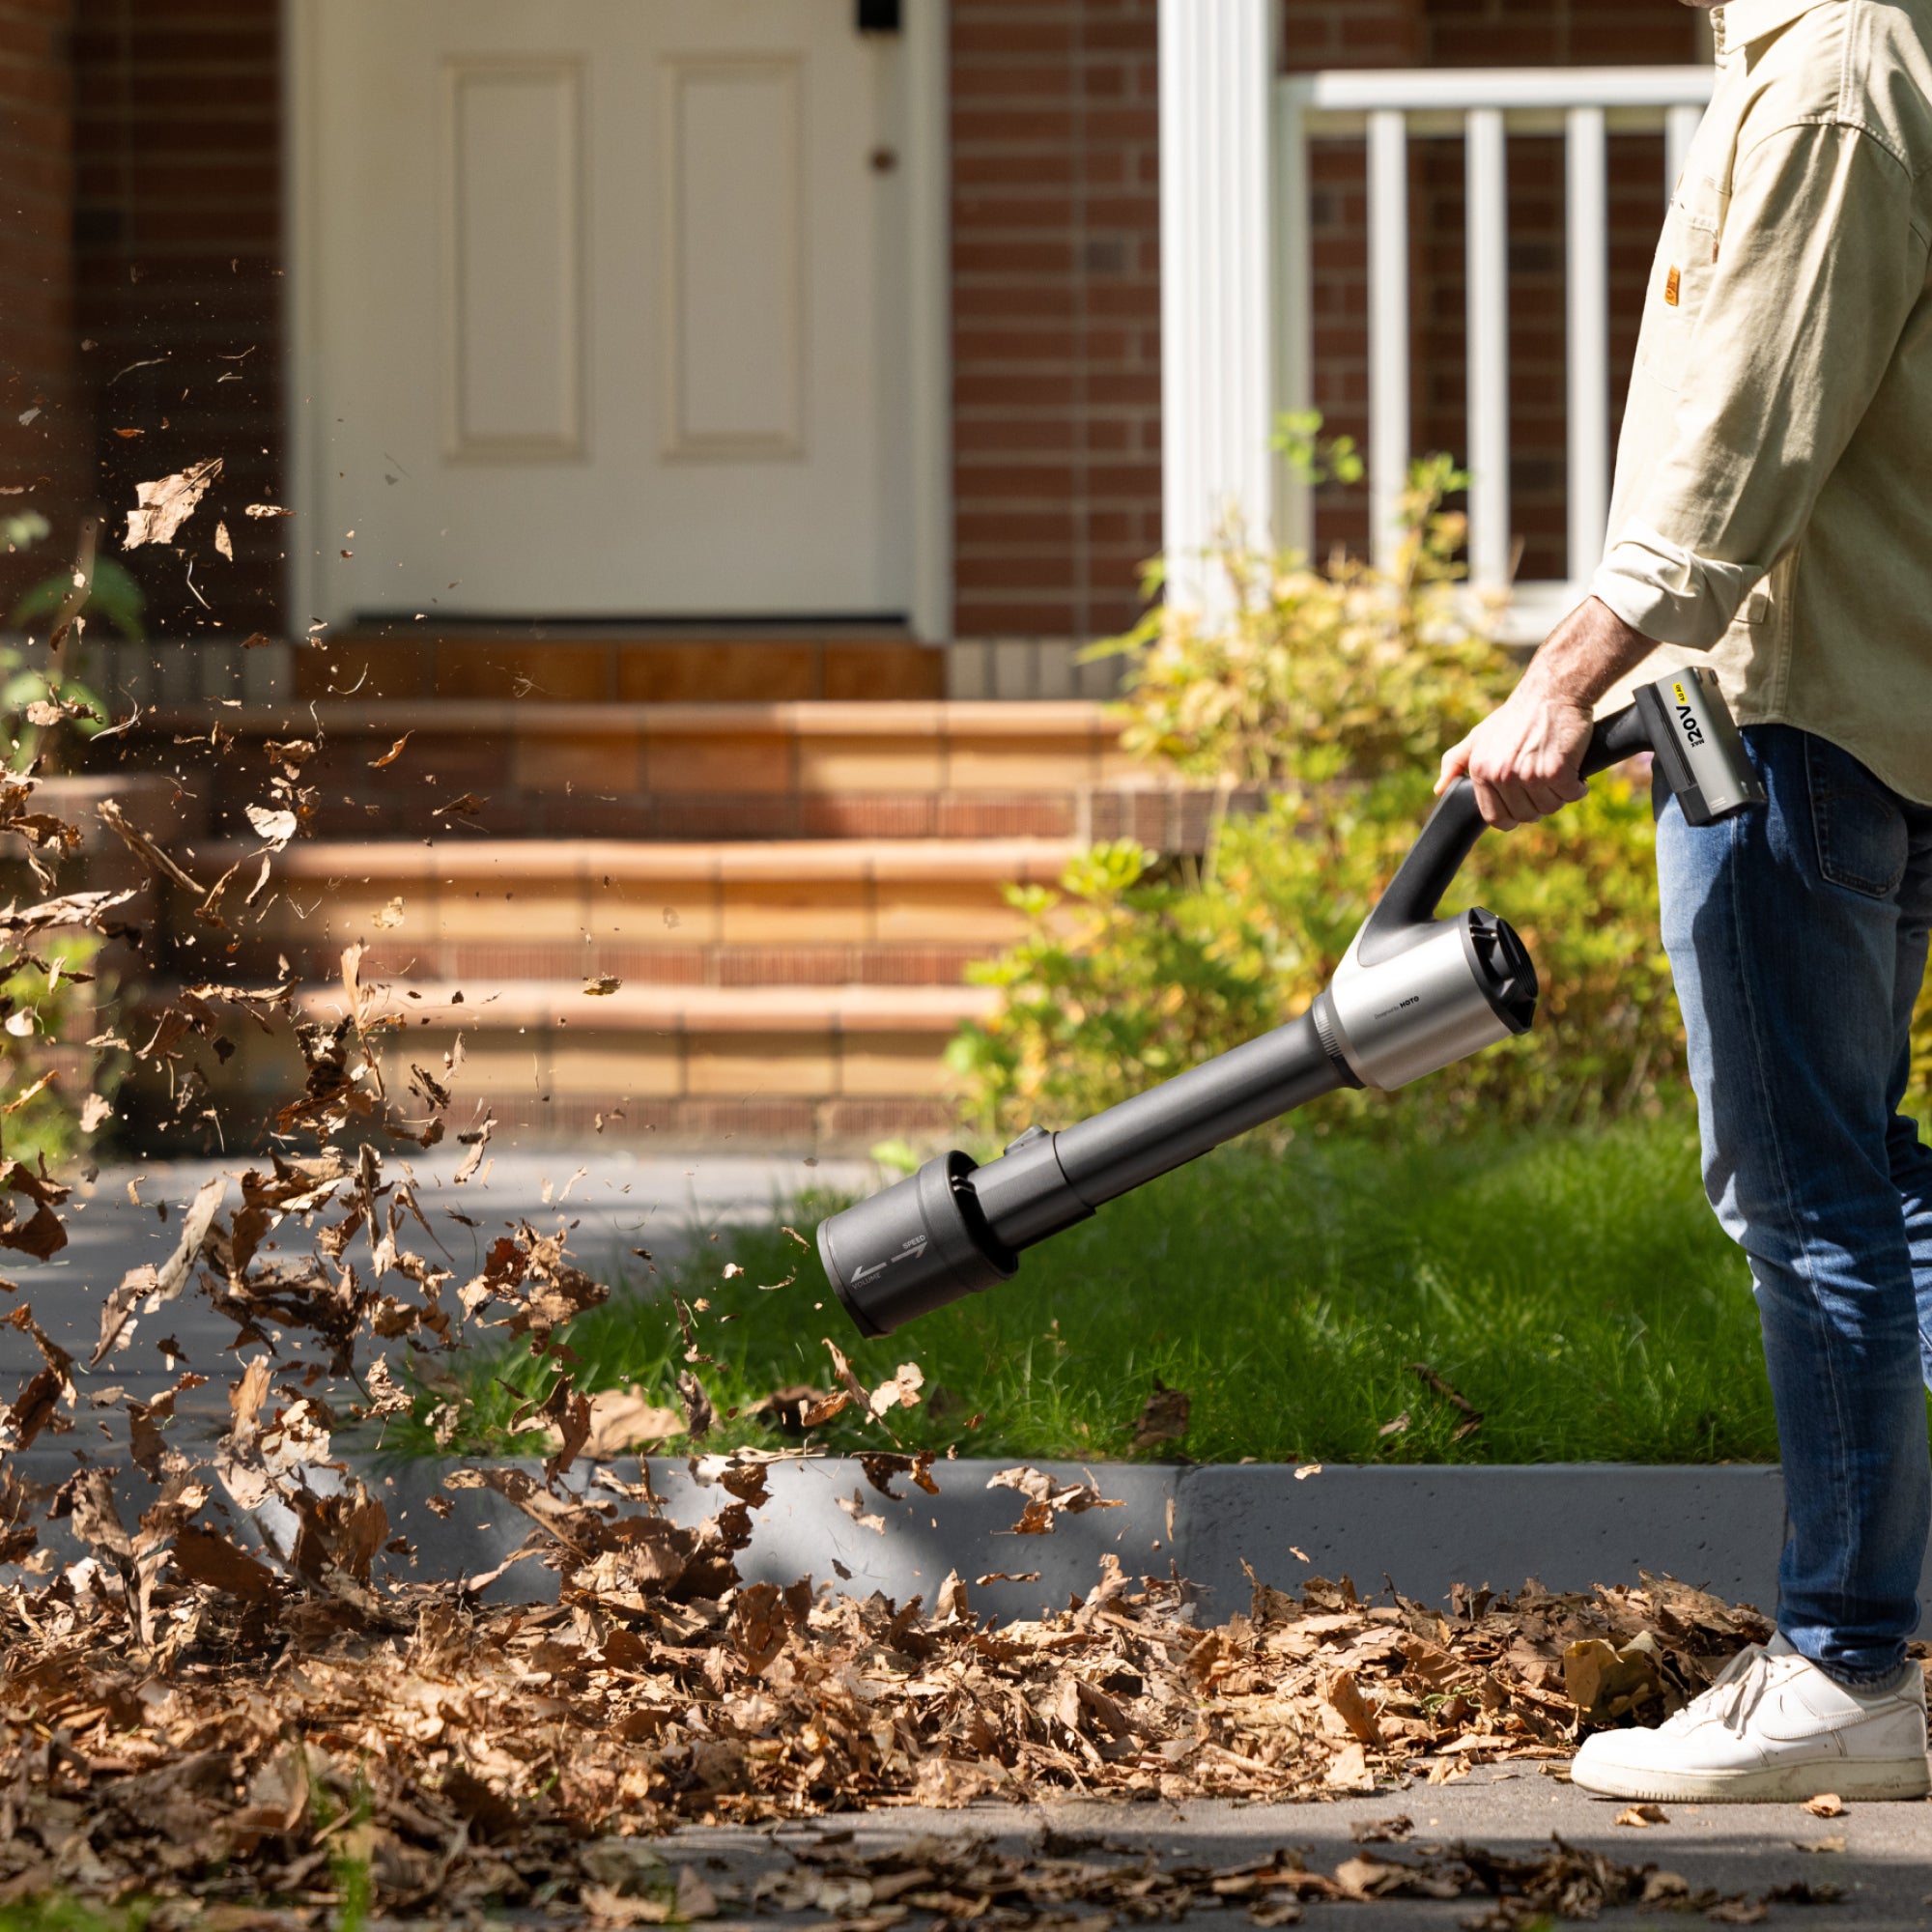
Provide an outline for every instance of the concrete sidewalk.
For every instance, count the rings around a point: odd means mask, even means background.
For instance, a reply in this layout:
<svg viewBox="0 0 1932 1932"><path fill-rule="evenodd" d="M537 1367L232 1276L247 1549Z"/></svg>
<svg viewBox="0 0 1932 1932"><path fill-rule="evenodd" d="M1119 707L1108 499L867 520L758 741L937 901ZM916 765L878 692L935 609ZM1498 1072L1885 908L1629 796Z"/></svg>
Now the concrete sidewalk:
<svg viewBox="0 0 1932 1932"><path fill-rule="evenodd" d="M1075 1800L1022 1806L984 1802L955 1812L896 1808L831 1817L780 1833L726 1828L688 1829L652 1844L673 1861L694 1863L708 1880L742 1885L748 1897L757 1874L784 1869L783 1844L848 1831L858 1851L876 1851L926 1833L949 1839L989 1837L1006 1852L1037 1846L1042 1830L1089 1838L1094 1846L1070 1857L1150 1850L1164 1864L1226 1866L1286 1847L1300 1849L1309 1869L1326 1872L1364 1849L1390 1860L1415 1859L1422 1845L1465 1842L1500 1854L1534 1857L1554 1835L1630 1865L1651 1864L1680 1874L1691 1888L1759 1894L1791 1880L1845 1887L1843 1901L1827 1908L1774 1905L1765 1924L1870 1932L1904 1932L1932 1922L1932 1804L1861 1804L1826 1823L1794 1805L1666 1806L1668 1823L1641 1830L1614 1826L1618 1804L1598 1801L1534 1770L1480 1769L1451 1784L1304 1805L1241 1805L1221 1802L1132 1804ZM1479 1895L1450 1901L1405 1899L1306 1905L1304 1923L1340 1932L1391 1932L1458 1927L1487 1905ZM1350 1828L1395 1814L1408 1815L1416 1829L1406 1844L1356 1846ZM1650 1907L1605 1913L1602 1924L1660 1927L1700 1922ZM1190 1914L1187 1923L1216 1932L1249 1927L1244 1909ZM1804 1852L1797 1847L1843 1838L1843 1852ZM758 1925L808 1923L804 1915L758 1918ZM726 1902L724 1920L742 1920L742 1908Z"/></svg>

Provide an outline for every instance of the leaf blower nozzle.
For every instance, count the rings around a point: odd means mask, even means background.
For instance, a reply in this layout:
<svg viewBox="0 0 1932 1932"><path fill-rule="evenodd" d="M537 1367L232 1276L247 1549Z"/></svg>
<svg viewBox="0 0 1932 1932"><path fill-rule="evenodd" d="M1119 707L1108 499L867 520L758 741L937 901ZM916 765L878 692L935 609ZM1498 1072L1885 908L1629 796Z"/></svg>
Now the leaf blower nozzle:
<svg viewBox="0 0 1932 1932"><path fill-rule="evenodd" d="M1065 1130L1032 1126L983 1167L956 1150L819 1225L818 1247L830 1283L863 1335L878 1338L946 1304L1013 1277L1023 1250L1092 1215L1103 1204L1248 1130L1340 1087L1398 1089L1530 1027L1539 994L1533 963L1508 922L1481 908L1439 919L1440 900L1485 826L1471 785L1463 778L1443 796L1329 982L1308 1009L1285 1025ZM1676 673L1636 692L1634 705L1598 724L1581 769L1584 777L1648 750L1690 821L1698 825L1764 802L1764 792L1712 673L1702 668Z"/></svg>

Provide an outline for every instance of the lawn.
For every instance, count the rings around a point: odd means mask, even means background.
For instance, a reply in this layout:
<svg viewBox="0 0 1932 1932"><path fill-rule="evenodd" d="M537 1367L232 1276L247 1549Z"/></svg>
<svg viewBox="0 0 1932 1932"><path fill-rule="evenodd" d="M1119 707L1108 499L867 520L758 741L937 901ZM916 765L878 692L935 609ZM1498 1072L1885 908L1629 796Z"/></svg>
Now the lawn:
<svg viewBox="0 0 1932 1932"><path fill-rule="evenodd" d="M895 1424L908 1445L1013 1457L1371 1462L1776 1461L1776 1445L1747 1267L1702 1202L1690 1122L1671 1119L1589 1132L1461 1140L1400 1150L1334 1137L1226 1150L1127 1198L1026 1257L1019 1278L882 1342L860 1343L809 1253L776 1225L702 1230L568 1331L582 1389L637 1384L671 1407L685 1348L665 1291L709 1305L693 1314L702 1375L724 1421L708 1446L786 1440L749 1411L781 1384L833 1385L822 1337L838 1343L869 1384L914 1359L926 1376L926 1405ZM503 1450L509 1414L534 1384L528 1357L516 1348L469 1357L474 1421L458 1447ZM1185 1437L1135 1452L1132 1428L1156 1380L1192 1398ZM885 1443L844 1416L815 1436L834 1450ZM385 1449L422 1452L428 1435L406 1420L389 1424ZM837 1203L801 1200L782 1214L804 1235Z"/></svg>

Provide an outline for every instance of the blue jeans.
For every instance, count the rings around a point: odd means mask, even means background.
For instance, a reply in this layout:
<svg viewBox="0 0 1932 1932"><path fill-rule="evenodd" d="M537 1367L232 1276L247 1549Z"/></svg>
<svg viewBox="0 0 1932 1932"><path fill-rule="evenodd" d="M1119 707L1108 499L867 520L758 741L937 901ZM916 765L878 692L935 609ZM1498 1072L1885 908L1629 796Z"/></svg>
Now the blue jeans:
<svg viewBox="0 0 1932 1932"><path fill-rule="evenodd" d="M1932 1155L1899 1108L1910 1073L1910 1020L1924 973L1932 910L1932 809L1900 798L1842 749L1790 726L1770 724L1744 731L1770 803L1700 830L1659 789L1658 851L1663 931L1687 1031L1707 1193L1723 1227L1749 1257L1777 1420L1790 1529L1780 1567L1779 1628L1802 1653L1847 1685L1877 1683L1895 1671L1918 1621L1918 1588L1932 1513L1925 1384L1932 1376Z"/></svg>

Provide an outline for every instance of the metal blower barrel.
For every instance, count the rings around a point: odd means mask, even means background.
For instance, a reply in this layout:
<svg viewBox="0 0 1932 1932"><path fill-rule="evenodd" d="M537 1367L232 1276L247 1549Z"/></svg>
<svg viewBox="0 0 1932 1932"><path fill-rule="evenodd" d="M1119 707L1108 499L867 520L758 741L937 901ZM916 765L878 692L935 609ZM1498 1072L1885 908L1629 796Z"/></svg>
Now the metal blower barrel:
<svg viewBox="0 0 1932 1932"><path fill-rule="evenodd" d="M1059 1133L1030 1127L997 1159L980 1167L961 1151L949 1151L893 1185L819 1224L818 1251L836 1293L863 1334L876 1338L962 1296L1012 1278L1022 1250L1092 1215L1105 1202L1191 1160L1221 1143L1339 1087L1358 1083L1325 1042L1313 1009L1279 1028Z"/></svg>

